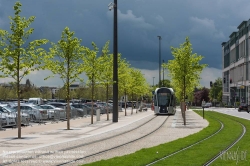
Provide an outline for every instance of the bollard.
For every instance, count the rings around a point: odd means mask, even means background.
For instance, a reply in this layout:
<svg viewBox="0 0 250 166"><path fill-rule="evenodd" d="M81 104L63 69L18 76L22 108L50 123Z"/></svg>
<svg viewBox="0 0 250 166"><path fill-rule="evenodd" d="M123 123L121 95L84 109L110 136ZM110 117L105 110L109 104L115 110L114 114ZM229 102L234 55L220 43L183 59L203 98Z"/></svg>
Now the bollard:
<svg viewBox="0 0 250 166"><path fill-rule="evenodd" d="M100 109L97 109L96 112L96 121L100 121Z"/></svg>

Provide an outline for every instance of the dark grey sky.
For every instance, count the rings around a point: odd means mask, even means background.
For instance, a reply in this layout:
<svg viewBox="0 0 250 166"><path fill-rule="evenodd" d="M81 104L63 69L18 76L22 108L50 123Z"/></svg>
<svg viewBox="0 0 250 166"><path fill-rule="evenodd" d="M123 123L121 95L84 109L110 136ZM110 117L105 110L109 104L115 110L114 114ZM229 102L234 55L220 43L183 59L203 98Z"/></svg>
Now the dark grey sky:
<svg viewBox="0 0 250 166"><path fill-rule="evenodd" d="M135 67L141 69L145 74L150 84L154 75L157 80L159 42L157 36L161 35L162 39L161 44L161 54L166 63L171 57L170 46L177 47L185 41L185 37L189 37L193 47L193 52L204 56L203 62L210 66L205 70L215 70L216 74L212 75L207 79L203 72L202 78L211 80L221 76L221 43L229 40L229 36L233 31L237 31L237 26L244 20L249 20L250 0L152 0L118 0L118 34L119 44L118 51ZM62 30L68 25L71 31L75 31L75 35L82 40L84 46L91 47L91 42L94 41L101 50L106 41L110 40L110 49L112 53L113 35L113 11L108 11L108 5L112 0L21 0L22 5L22 16L35 16L36 18L31 27L36 28L31 39L36 39L45 38L51 41L56 42L60 39ZM0 0L0 29L9 30L9 20L8 16L14 16L13 7L16 1L12 0ZM204 83L200 82L204 85L208 85L208 82Z"/></svg>

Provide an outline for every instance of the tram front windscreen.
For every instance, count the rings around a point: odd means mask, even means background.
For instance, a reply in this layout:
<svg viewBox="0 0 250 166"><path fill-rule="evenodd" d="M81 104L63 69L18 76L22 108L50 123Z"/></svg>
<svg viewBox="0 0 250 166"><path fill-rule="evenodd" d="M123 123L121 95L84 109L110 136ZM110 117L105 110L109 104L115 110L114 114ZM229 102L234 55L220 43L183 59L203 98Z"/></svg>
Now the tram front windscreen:
<svg viewBox="0 0 250 166"><path fill-rule="evenodd" d="M161 106L168 106L170 101L170 98L171 94L169 93L158 93L157 95L158 101L158 105Z"/></svg>

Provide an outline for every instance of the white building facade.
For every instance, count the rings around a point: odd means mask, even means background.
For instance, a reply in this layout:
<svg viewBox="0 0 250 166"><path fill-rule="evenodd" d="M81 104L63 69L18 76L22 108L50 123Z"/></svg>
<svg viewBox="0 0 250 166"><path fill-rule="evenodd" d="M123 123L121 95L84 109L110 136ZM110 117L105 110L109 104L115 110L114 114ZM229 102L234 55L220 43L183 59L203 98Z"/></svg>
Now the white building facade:
<svg viewBox="0 0 250 166"><path fill-rule="evenodd" d="M250 104L250 65L250 31L249 33L250 27L250 18L248 21L244 21L237 27L239 31L232 33L229 37L229 41L222 43L222 62L223 70L222 68L223 92L223 100L222 98L223 103L234 105L235 102L247 103Z"/></svg>

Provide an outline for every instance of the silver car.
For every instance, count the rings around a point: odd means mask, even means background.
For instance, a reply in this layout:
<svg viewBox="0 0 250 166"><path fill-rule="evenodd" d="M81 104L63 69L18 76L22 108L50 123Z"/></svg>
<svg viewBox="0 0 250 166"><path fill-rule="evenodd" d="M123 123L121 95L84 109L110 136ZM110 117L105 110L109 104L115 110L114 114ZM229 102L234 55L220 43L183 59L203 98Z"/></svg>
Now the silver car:
<svg viewBox="0 0 250 166"><path fill-rule="evenodd" d="M17 110L12 108L13 107L7 106L0 106L1 107L10 114L11 114L15 117L16 125L17 123L17 115L18 117L17 113ZM21 112L21 125L28 125L29 123L30 118L29 114Z"/></svg>
<svg viewBox="0 0 250 166"><path fill-rule="evenodd" d="M16 117L15 114L12 114L7 111L5 111L7 110L2 107L4 106L0 106L0 114L1 122L3 127L11 127L16 125L16 119L15 121Z"/></svg>
<svg viewBox="0 0 250 166"><path fill-rule="evenodd" d="M52 105L46 104L44 105L40 105L41 108L48 110L48 118L51 119L57 118L61 119L65 119L66 117L66 113L64 109L57 107L56 107Z"/></svg>
<svg viewBox="0 0 250 166"><path fill-rule="evenodd" d="M22 112L29 114L31 120L34 121L39 121L48 119L48 113L47 109L44 109L39 106L35 105L25 104L22 103L20 106L21 113ZM13 108L17 110L17 106L13 107Z"/></svg>

